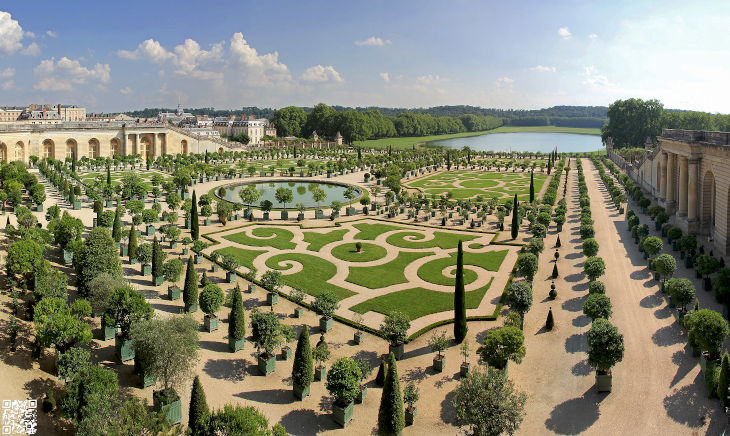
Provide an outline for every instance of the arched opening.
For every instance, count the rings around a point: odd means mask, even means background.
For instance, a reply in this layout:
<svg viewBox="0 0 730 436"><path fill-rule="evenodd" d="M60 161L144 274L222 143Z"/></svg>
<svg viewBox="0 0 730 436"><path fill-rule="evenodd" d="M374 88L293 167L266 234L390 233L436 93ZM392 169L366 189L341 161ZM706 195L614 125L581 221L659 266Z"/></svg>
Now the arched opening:
<svg viewBox="0 0 730 436"><path fill-rule="evenodd" d="M43 158L55 158L55 145L53 141L49 139L47 139L43 141Z"/></svg>
<svg viewBox="0 0 730 436"><path fill-rule="evenodd" d="M7 149L7 147L5 143L0 142L0 162L8 162Z"/></svg>
<svg viewBox="0 0 730 436"><path fill-rule="evenodd" d="M71 159L78 158L77 142L73 139L68 139L66 142L66 153L65 157Z"/></svg>
<svg viewBox="0 0 730 436"><path fill-rule="evenodd" d="M188 143L186 140L182 140L181 142L180 151L182 154L187 155L188 153Z"/></svg>
<svg viewBox="0 0 730 436"><path fill-rule="evenodd" d="M703 233L711 236L714 234L715 224L715 204L716 206L715 180L714 175L711 171L707 171L704 176L702 182L702 196L701 215L702 231Z"/></svg>
<svg viewBox="0 0 730 436"><path fill-rule="evenodd" d="M148 136L143 136L140 140L139 148L138 152L141 156L143 160L146 159L150 158L151 148L151 142Z"/></svg>
<svg viewBox="0 0 730 436"><path fill-rule="evenodd" d="M222 154L224 151L225 150L221 147L219 147L218 152Z"/></svg>
<svg viewBox="0 0 730 436"><path fill-rule="evenodd" d="M24 145L22 141L18 141L15 145L14 154L14 160L18 161L25 162L25 160Z"/></svg>
<svg viewBox="0 0 730 436"><path fill-rule="evenodd" d="M89 140L88 149L88 157L91 159L95 159L99 157L99 142L97 139L93 138Z"/></svg>
<svg viewBox="0 0 730 436"><path fill-rule="evenodd" d="M121 151L120 142L118 138L112 138L110 142L110 156L121 155Z"/></svg>

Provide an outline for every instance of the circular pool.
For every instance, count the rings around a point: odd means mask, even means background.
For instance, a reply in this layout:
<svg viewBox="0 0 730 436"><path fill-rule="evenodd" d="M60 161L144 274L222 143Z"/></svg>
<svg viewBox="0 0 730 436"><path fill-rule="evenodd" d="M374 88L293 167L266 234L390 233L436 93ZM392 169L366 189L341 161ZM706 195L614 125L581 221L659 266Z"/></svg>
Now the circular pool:
<svg viewBox="0 0 730 436"><path fill-rule="evenodd" d="M279 181L246 183L226 186L219 188L216 192L219 197L225 200L236 203L242 203L247 206L259 207L262 201L269 200L275 209L283 209L284 205L277 201L275 195L277 189L282 188L289 189L294 199L286 204L286 209L297 209L297 204L301 203L306 208L327 207L335 200L346 206L350 200L345 197L345 192L350 185L346 185L327 182L308 182L280 180ZM260 193L258 200L253 204L246 204L238 193L248 185L254 185ZM324 191L326 197L318 203L313 199L313 190L317 186ZM362 190L352 185L355 192L355 196L352 202L356 202L362 194Z"/></svg>

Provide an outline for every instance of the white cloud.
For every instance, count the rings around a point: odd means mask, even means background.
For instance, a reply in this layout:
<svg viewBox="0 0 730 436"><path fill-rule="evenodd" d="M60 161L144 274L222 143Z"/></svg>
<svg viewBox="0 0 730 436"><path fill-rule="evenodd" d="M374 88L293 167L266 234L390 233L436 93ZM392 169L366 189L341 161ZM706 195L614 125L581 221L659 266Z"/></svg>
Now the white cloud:
<svg viewBox="0 0 730 436"><path fill-rule="evenodd" d="M495 85L499 88L500 87L506 86L510 86L514 83L514 79L505 76L499 78L495 81Z"/></svg>
<svg viewBox="0 0 730 436"><path fill-rule="evenodd" d="M35 38L35 33L31 31L25 31L25 37L30 38Z"/></svg>
<svg viewBox="0 0 730 436"><path fill-rule="evenodd" d="M598 37L598 35L594 33L592 33L588 35L588 38L591 39L597 39Z"/></svg>
<svg viewBox="0 0 730 436"><path fill-rule="evenodd" d="M316 65L306 69L301 76L301 80L305 82L316 83L340 83L344 81L338 72L331 66Z"/></svg>
<svg viewBox="0 0 730 436"><path fill-rule="evenodd" d="M21 40L23 39L24 33L17 20L14 20L8 12L0 11L0 55L8 54L12 54L21 49L22 45Z"/></svg>
<svg viewBox="0 0 730 436"><path fill-rule="evenodd" d="M15 88L14 84L14 80L10 80L6 82L4 82L1 86L0 84L0 89L7 91Z"/></svg>
<svg viewBox="0 0 730 436"><path fill-rule="evenodd" d="M181 75L204 79L218 79L222 78L222 73L214 71L206 71L199 68L212 63L217 63L221 61L223 56L223 41L213 45L210 50L202 50L197 42L191 39L186 39L184 43L174 48L175 55L173 61L176 66L176 73Z"/></svg>
<svg viewBox="0 0 730 436"><path fill-rule="evenodd" d="M14 76L15 74L15 69L11 67L9 67L1 71L0 72L0 78L9 78Z"/></svg>
<svg viewBox="0 0 730 436"><path fill-rule="evenodd" d="M56 38L57 37L57 33L55 31L51 30L47 30L46 33L46 35L52 38Z"/></svg>
<svg viewBox="0 0 730 436"><path fill-rule="evenodd" d="M570 32L568 27L562 27L558 29L557 34L564 39L570 39L572 35L572 33Z"/></svg>
<svg viewBox="0 0 730 436"><path fill-rule="evenodd" d="M384 82L389 83L390 81L389 73L385 72L381 73L379 73L379 75Z"/></svg>
<svg viewBox="0 0 730 436"><path fill-rule="evenodd" d="M174 55L166 50L159 42L152 39L148 39L139 44L137 48L134 51L122 50L117 51L118 56L127 59L137 60L138 59L145 58L154 62L160 63L174 56Z"/></svg>
<svg viewBox="0 0 730 436"><path fill-rule="evenodd" d="M132 93L133 92L131 88L129 87L123 87L125 88L121 88L119 92L123 95L128 95Z"/></svg>
<svg viewBox="0 0 730 436"><path fill-rule="evenodd" d="M100 83L108 83L110 80L110 65L97 63L93 67L89 68L82 66L78 60L72 60L66 57L63 57L56 62L54 58L44 60L34 69L34 73L42 79L34 85L34 89L46 91L64 91L73 89L73 85L78 84L85 84L89 81L94 81Z"/></svg>
<svg viewBox="0 0 730 436"><path fill-rule="evenodd" d="M540 72L556 72L556 67L554 66L548 66L538 65L534 67L529 68L531 69L529 70Z"/></svg>
<svg viewBox="0 0 730 436"><path fill-rule="evenodd" d="M413 86L414 89L422 93L430 92L434 92L438 94L444 94L447 92L443 89L439 85L449 80L438 75L428 74L430 75L423 75L417 77Z"/></svg>
<svg viewBox="0 0 730 436"><path fill-rule="evenodd" d="M391 44L391 40L383 40L383 39L379 37L372 36L364 40L359 41L355 41L355 45L360 46L382 46Z"/></svg>
<svg viewBox="0 0 730 436"><path fill-rule="evenodd" d="M22 50L21 49L21 54L25 55L34 56L38 56L40 53L40 48L37 43L33 42L30 44Z"/></svg>
<svg viewBox="0 0 730 436"><path fill-rule="evenodd" d="M613 86L605 75L598 74L598 70L593 66L584 67L584 71L582 84L587 85L593 87L609 87Z"/></svg>
<svg viewBox="0 0 730 436"><path fill-rule="evenodd" d="M246 73L245 77L248 83L256 85L269 85L276 82L285 82L290 80L291 76L288 67L279 61L277 52L260 55L255 48L251 47L248 42L244 39L242 32L236 32L232 37L230 41L231 61Z"/></svg>

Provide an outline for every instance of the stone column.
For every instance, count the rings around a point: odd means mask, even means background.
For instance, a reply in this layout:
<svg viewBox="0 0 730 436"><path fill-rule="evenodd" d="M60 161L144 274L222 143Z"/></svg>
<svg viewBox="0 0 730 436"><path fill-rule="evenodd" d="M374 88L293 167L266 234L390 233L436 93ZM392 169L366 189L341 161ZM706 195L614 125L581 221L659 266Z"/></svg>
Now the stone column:
<svg viewBox="0 0 730 436"><path fill-rule="evenodd" d="M687 214L689 222L697 220L698 214L698 159L694 158L688 159L688 205Z"/></svg>
<svg viewBox="0 0 730 436"><path fill-rule="evenodd" d="M688 161L686 157L680 155L679 160L679 216L686 216L688 204L687 205L688 195Z"/></svg>
<svg viewBox="0 0 730 436"><path fill-rule="evenodd" d="M660 179L661 177L660 190L660 195L661 199L667 199L667 173L668 153L663 151L661 158L661 172Z"/></svg>
<svg viewBox="0 0 730 436"><path fill-rule="evenodd" d="M154 159L157 154L158 154L157 147L158 147L157 142L157 135L158 134L154 133L151 136L151 145L150 143L151 150L148 151L148 156L150 156L150 159Z"/></svg>
<svg viewBox="0 0 730 436"><path fill-rule="evenodd" d="M668 153L667 161L666 180L666 194L665 199L667 206L671 205L673 207L667 207L668 211L670 215L674 212L673 206L676 204L674 198L675 194L674 181L674 173L675 161L676 155L672 153Z"/></svg>

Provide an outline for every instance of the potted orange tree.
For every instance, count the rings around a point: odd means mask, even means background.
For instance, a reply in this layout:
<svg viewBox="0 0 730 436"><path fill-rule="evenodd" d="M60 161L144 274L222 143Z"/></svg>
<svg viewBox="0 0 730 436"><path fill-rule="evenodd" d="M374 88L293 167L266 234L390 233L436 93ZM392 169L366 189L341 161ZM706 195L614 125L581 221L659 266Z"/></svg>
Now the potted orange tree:
<svg viewBox="0 0 730 436"><path fill-rule="evenodd" d="M327 389L334 398L332 408L334 420L344 428L353 417L354 407L354 400L360 392L360 384L361 374L360 369L356 362L351 359L342 357L338 359L333 365L331 370L327 375L327 381L326 385Z"/></svg>
<svg viewBox="0 0 730 436"><path fill-rule="evenodd" d="M260 373L265 376L275 371L276 357L274 351L282 342L280 323L275 312L263 312L254 307L251 313L251 324L253 341L257 348L258 358L258 368Z"/></svg>
<svg viewBox="0 0 730 436"><path fill-rule="evenodd" d="M588 349L588 364L596 369L596 387L599 392L610 392L612 388L612 379L611 368L623 359L624 351L623 335L619 333L617 328L608 321L602 318L594 319L592 325L587 334Z"/></svg>
<svg viewBox="0 0 730 436"><path fill-rule="evenodd" d="M448 340L444 331L439 335L435 333L428 339L428 346L432 352L436 352L437 356L434 357L433 362L433 367L436 372L442 372L445 364L445 356L441 354L446 348L448 344Z"/></svg>
<svg viewBox="0 0 730 436"><path fill-rule="evenodd" d="M213 283L207 283L199 295L199 305L201 309L205 314L204 321L204 326L208 332L212 332L218 329L218 318L215 314L220 308L224 301L225 296L221 288Z"/></svg>
<svg viewBox="0 0 730 436"><path fill-rule="evenodd" d="M339 306L337 298L331 291L325 291L316 296L314 301L311 306L313 311L321 316L320 321L320 331L324 333L329 332L333 326L333 320L332 316Z"/></svg>
<svg viewBox="0 0 730 436"><path fill-rule="evenodd" d="M415 405L419 398L419 390L412 381L405 386L403 393L403 402L407 405L404 412L405 418L405 426L412 425L417 415L417 408Z"/></svg>
<svg viewBox="0 0 730 436"><path fill-rule="evenodd" d="M397 361L400 360L404 353L404 343L407 335L407 331L410 327L410 318L404 313L397 311L393 311L385 318L383 324L381 324L380 329L387 340L389 340L389 352L393 353Z"/></svg>

